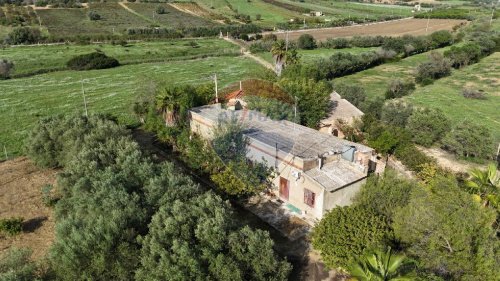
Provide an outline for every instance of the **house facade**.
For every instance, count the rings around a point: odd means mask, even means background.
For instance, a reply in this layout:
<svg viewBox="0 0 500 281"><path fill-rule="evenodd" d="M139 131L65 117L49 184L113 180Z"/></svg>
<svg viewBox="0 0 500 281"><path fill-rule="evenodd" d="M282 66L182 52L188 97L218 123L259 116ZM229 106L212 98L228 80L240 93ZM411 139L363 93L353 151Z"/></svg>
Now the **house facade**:
<svg viewBox="0 0 500 281"><path fill-rule="evenodd" d="M275 171L272 179L274 186L272 193L276 201L298 216L310 221L320 220L328 210L336 207L349 205L370 173L380 173L386 167L377 157L373 149L366 146L345 140L287 121L275 121L256 111L248 110L232 110L222 108L220 104L216 104L190 109L190 124L192 132L210 140L213 136L213 129L218 126L218 122L225 122L234 118L243 124L244 134L249 140L247 156L250 160L264 163Z"/></svg>

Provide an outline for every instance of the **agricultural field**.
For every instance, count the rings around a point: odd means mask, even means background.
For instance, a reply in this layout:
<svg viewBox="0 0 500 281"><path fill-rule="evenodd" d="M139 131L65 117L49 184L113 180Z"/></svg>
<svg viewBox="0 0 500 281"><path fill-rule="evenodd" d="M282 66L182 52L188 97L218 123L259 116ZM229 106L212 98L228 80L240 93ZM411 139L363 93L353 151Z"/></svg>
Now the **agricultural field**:
<svg viewBox="0 0 500 281"><path fill-rule="evenodd" d="M196 16L180 11L169 4L165 3L125 3L126 6L139 14L143 17L156 24L163 27L170 28L183 28L188 27L209 26L213 26L217 24L212 21L201 17ZM165 10L165 14L156 14L156 8L161 7Z"/></svg>
<svg viewBox="0 0 500 281"><path fill-rule="evenodd" d="M500 70L498 63L500 55L498 52L488 57L483 58L481 62L464 68L460 70L453 70L452 75L438 80L432 84L422 87L418 86L416 91L406 98L416 105L441 108L453 122L457 123L467 118L481 124L486 124L494 135L497 141L500 141L500 112L497 107L500 102L499 80ZM412 56L397 62L389 63L347 76L335 79L333 83L338 82L363 85L368 98L383 97L389 83L394 79L413 79L413 71L418 64L427 60L427 53ZM461 91L464 86L473 86L486 91L488 99L484 100L478 100L466 99L461 95ZM442 48L439 52L443 52L448 48Z"/></svg>
<svg viewBox="0 0 500 281"><path fill-rule="evenodd" d="M350 2L330 1L313 0L311 1L303 2L287 0L277 0L280 2L300 7L314 11L320 11L324 13L326 18L335 18L358 17L374 17L386 15L392 15L404 17L413 16L411 11L413 7L408 6L386 5L378 5L374 4Z"/></svg>
<svg viewBox="0 0 500 281"><path fill-rule="evenodd" d="M160 81L171 84L195 84L212 82L211 75L217 73L220 88L235 81L254 76L263 71L263 67L255 63L252 59L243 57L217 57L194 60L175 61L164 63L139 64L123 66L111 69L79 72L73 71L63 71L44 74L31 77L0 81L0 118L0 148L5 145L9 155L18 155L22 153L22 144L28 132L39 118L56 114L84 113L84 107L81 89L83 83L85 90L89 113L110 113L116 115L120 121L128 124L137 122L131 111L132 104L138 94L144 91L151 85L152 81Z"/></svg>
<svg viewBox="0 0 500 281"><path fill-rule="evenodd" d="M323 48L319 48L312 50L298 50L298 54L300 55L300 59L302 62L306 62L314 60L321 58L327 58L338 52L357 54L365 52L372 51L377 49L377 47L369 48L364 48L352 47L354 48L334 49ZM262 58L271 63L274 63L274 60L270 52L264 52L256 54L256 55Z"/></svg>
<svg viewBox="0 0 500 281"><path fill-rule="evenodd" d="M206 39L202 40L172 40L165 42L140 42L128 43L126 46L106 44L78 45L73 45L29 46L23 46L7 48L1 51L1 58L7 59L13 61L15 65L13 76L32 74L38 72L44 72L64 69L67 61L74 56L94 52L98 50L103 52L107 55L116 58L122 64L131 64L145 62L155 62L171 60L177 60L208 56L235 56L239 55L239 48L236 46L226 41L218 39Z"/></svg>
<svg viewBox="0 0 500 281"><path fill-rule="evenodd" d="M343 27L326 28L294 31L288 32L289 40L297 40L302 34L308 33L315 37L316 40L325 40L329 38L363 36L374 36L378 35L387 36L401 36L406 34L415 35L426 35L439 30L452 30L454 26L466 23L466 20L438 19L433 19L429 20L423 19L404 19L387 22L379 23L374 23L366 25L359 25ZM284 39L286 35L284 32L275 32L279 39Z"/></svg>

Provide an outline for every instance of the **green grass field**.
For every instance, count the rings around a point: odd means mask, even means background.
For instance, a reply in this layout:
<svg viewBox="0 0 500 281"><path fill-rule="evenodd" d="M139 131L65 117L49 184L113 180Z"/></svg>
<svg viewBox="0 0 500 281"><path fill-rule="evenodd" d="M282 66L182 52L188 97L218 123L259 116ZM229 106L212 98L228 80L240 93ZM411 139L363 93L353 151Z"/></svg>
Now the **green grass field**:
<svg viewBox="0 0 500 281"><path fill-rule="evenodd" d="M500 58L500 53L495 53L478 63L459 70L453 70L452 75L438 80L432 84L422 87L418 86L415 92L406 98L413 103L420 106L433 107L442 109L455 124L462 121L466 118L489 127L496 140L500 142L500 112L499 108L500 100L500 84L498 78L500 74L500 66L498 62ZM394 79L413 79L413 71L418 64L427 60L427 53L410 56L400 61L386 64L351 75L335 79L334 82L342 82L352 84L358 84L363 86L369 98L383 97L389 83ZM461 96L461 90L466 85L485 90L488 94L488 100L477 100L467 99ZM445 48L438 51L444 52Z"/></svg>
<svg viewBox="0 0 500 281"><path fill-rule="evenodd" d="M194 84L211 82L211 74L217 73L220 88L235 81L254 76L263 71L263 67L257 64L251 59L239 57L219 57L204 59L163 63L154 63L123 66L111 69L80 72L72 71L64 71L38 75L33 77L0 81L0 149L5 145L9 155L18 155L22 153L22 144L29 130L39 118L56 114L83 113L84 111L81 89L81 79L83 79L88 105L89 113L110 113L116 115L121 122L128 123L136 122L131 110L131 106L138 93L153 81L160 81L173 84Z"/></svg>
<svg viewBox="0 0 500 281"><path fill-rule="evenodd" d="M454 70L451 76L437 80L431 85L420 87L411 95L406 98L416 105L439 108L444 111L449 118L455 123L459 123L466 119L488 126L496 141L500 143L500 51L483 59L478 63L459 70ZM464 87L470 87L483 90L486 94L487 100L466 99L462 96L461 92Z"/></svg>
<svg viewBox="0 0 500 281"><path fill-rule="evenodd" d="M121 64L127 64L152 61L171 60L177 60L203 56L218 56L222 55L233 56L239 55L239 48L236 46L226 41L218 39L204 39L202 40L172 40L164 42L144 42L130 43L125 47L118 45L105 44L81 45L62 45L25 47L14 47L3 49L0 54L0 58L8 59L15 63L15 69L13 75L20 75L32 73L43 70L55 70L64 68L67 61L74 56L93 52L99 50L119 60ZM193 47L188 44L196 41L197 47Z"/></svg>
<svg viewBox="0 0 500 281"><path fill-rule="evenodd" d="M319 48L312 50L298 50L299 55L302 62L307 62L315 60L321 58L327 58L337 52L340 52L357 54L370 51L378 49L376 47L372 48L361 48L353 47L355 48L335 49ZM274 63L274 60L270 52L265 52L256 54L260 57L271 63Z"/></svg>

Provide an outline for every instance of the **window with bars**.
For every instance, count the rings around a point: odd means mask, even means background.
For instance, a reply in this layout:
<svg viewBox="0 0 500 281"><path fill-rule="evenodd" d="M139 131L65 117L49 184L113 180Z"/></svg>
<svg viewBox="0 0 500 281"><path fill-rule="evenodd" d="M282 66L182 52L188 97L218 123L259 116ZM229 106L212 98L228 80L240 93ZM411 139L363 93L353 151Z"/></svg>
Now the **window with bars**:
<svg viewBox="0 0 500 281"><path fill-rule="evenodd" d="M304 189L304 203L311 207L314 207L315 201L315 193L307 189Z"/></svg>

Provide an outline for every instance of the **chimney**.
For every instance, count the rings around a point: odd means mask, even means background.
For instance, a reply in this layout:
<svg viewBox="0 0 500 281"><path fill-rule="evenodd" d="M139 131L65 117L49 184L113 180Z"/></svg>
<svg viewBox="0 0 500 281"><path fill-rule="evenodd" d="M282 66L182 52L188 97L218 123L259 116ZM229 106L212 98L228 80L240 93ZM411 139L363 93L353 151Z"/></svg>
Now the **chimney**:
<svg viewBox="0 0 500 281"><path fill-rule="evenodd" d="M323 159L321 155L318 155L318 170L322 170L321 169L323 165Z"/></svg>

